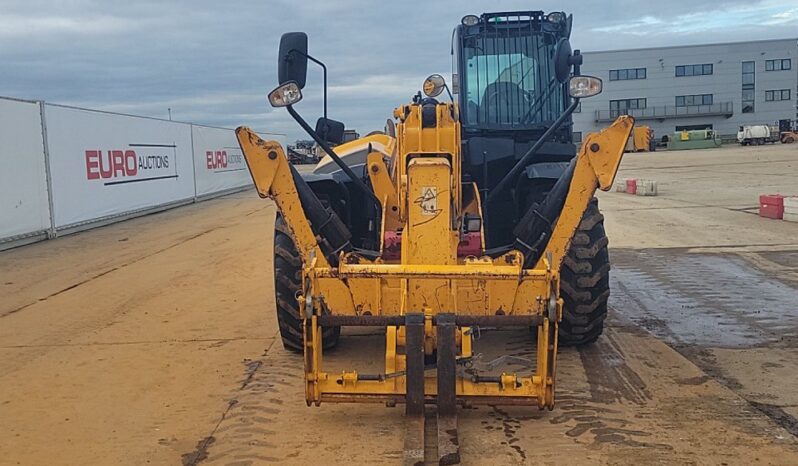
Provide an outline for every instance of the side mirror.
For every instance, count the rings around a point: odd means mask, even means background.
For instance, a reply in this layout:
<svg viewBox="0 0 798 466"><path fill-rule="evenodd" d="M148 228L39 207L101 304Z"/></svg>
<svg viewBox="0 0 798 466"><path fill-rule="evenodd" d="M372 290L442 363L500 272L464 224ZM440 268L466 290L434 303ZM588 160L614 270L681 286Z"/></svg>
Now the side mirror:
<svg viewBox="0 0 798 466"><path fill-rule="evenodd" d="M279 48L278 63L278 78L279 84L283 84L293 80L300 89L304 88L306 82L307 68L307 60L308 40L307 35L303 32L290 32L282 35Z"/></svg>
<svg viewBox="0 0 798 466"><path fill-rule="evenodd" d="M385 134L391 137L395 138L396 136L396 127L394 122L391 118L386 120L385 130Z"/></svg>
<svg viewBox="0 0 798 466"><path fill-rule="evenodd" d="M426 78L423 84L423 91L426 96L433 98L441 94L444 89L446 85L445 80L440 74L433 74Z"/></svg>
<svg viewBox="0 0 798 466"><path fill-rule="evenodd" d="M567 38L561 38L555 47L554 56L554 61L555 75L557 80L562 83L566 81L570 75L572 50L570 42Z"/></svg>
<svg viewBox="0 0 798 466"><path fill-rule="evenodd" d="M571 47L570 42L567 38L561 38L555 47L554 56L554 63L556 79L560 82L564 82L569 78L571 69L572 66L576 66L575 70L575 74L579 74L579 67L583 62L583 57L577 49L574 53Z"/></svg>
<svg viewBox="0 0 798 466"><path fill-rule="evenodd" d="M322 117L317 120L315 131L322 139L331 144L340 144L344 142L344 133L345 127L344 123L323 117Z"/></svg>
<svg viewBox="0 0 798 466"><path fill-rule="evenodd" d="M569 96L576 98L585 98L594 96L600 94L603 89L603 83L601 79L591 76L573 76L569 82Z"/></svg>

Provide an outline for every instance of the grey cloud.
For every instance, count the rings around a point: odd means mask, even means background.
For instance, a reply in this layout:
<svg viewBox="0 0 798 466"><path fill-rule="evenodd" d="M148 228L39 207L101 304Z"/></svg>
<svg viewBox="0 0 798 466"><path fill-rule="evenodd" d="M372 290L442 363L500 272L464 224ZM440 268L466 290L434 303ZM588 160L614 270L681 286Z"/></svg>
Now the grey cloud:
<svg viewBox="0 0 798 466"><path fill-rule="evenodd" d="M342 120L362 133L381 128L395 106L407 101L430 72L449 75L451 30L464 14L477 13L486 6L503 11L529 8L529 3L513 0L473 6L472 2L448 1L429 2L413 1L404 2L291 0L217 2L208 0L144 1L75 0L68 2L5 0L0 17L0 58L5 66L0 77L0 94L165 118L169 106L175 119L231 127L244 123L258 129L288 133L290 139L304 136L283 110L268 108L265 95L276 83L276 50L281 33L301 29L310 35L310 52L327 63L329 70L330 117ZM534 4L538 9L572 11L575 17L574 46L583 50L593 50L794 36L798 2L681 0L657 2L627 1L547 1ZM300 110L310 121L321 113L321 75L312 69ZM702 24L701 14L711 19L719 11L736 26L679 31L687 11L699 16L691 24Z"/></svg>

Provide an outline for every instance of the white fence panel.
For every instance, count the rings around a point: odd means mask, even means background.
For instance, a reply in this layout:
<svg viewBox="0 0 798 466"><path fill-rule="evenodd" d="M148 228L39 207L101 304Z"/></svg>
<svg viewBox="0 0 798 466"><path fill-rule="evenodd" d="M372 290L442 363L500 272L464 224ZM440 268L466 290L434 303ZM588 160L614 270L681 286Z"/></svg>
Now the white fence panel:
<svg viewBox="0 0 798 466"><path fill-rule="evenodd" d="M47 104L45 114L48 137L56 229L168 204L194 198L193 158L191 148L191 128L189 124L101 112Z"/></svg>
<svg viewBox="0 0 798 466"><path fill-rule="evenodd" d="M252 181L242 153L233 130L202 126L192 125L192 133L194 152L194 161L196 185L196 195L199 197L251 185Z"/></svg>
<svg viewBox="0 0 798 466"><path fill-rule="evenodd" d="M0 170L0 243L13 237L24 237L44 233L51 227L42 128L39 103L0 98L0 162L3 166Z"/></svg>

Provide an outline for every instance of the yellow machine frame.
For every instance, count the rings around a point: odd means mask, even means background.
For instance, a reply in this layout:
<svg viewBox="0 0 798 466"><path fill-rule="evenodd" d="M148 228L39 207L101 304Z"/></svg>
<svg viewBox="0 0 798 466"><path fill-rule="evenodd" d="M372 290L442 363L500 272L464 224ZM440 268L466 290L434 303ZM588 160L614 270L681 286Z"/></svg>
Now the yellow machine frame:
<svg viewBox="0 0 798 466"><path fill-rule="evenodd" d="M392 158L375 151L367 156L368 173L375 193L382 204L382 232L403 228L401 261L371 260L354 252L340 254L339 267L332 267L324 255L304 213L283 148L275 141L264 141L247 127L235 130L260 197L274 199L288 226L303 262L303 287L298 299L305 318L304 351L306 399L309 405L329 401L358 401L404 402L408 392L406 327L403 318L410 314L423 315L423 352L430 356L437 348L437 325L444 315L455 315L458 362L472 357L472 333L469 326L502 321L537 326L536 372L529 376L505 373L487 382L457 375L455 389L458 401L513 404L535 403L541 408L553 408L558 327L563 303L559 293L559 270L571 240L596 189L610 189L635 120L624 115L602 132L588 135L578 156L567 198L544 253L533 268L524 269L523 253L513 250L499 257L456 257L464 212L481 213L479 194L474 190L468 197L474 199L465 206L461 179L460 132L456 104L436 104L434 126L424 123L421 104L402 105L393 112L397 120L396 145ZM322 325L345 325L349 324L386 326L385 371L377 376L365 376L355 370L332 374L322 370ZM435 374L423 374L423 398L434 401L439 391Z"/></svg>

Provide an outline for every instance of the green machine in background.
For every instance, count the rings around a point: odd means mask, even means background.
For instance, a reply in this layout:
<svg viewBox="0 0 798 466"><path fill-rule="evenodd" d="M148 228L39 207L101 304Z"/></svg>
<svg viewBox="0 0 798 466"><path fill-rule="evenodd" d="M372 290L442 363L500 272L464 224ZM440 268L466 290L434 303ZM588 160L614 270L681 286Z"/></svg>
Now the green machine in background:
<svg viewBox="0 0 798 466"><path fill-rule="evenodd" d="M673 133L667 145L668 150L678 150L701 149L720 147L722 144L720 136L714 131L709 129L699 130L679 131Z"/></svg>

